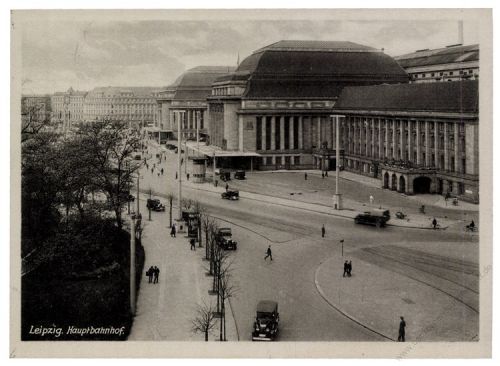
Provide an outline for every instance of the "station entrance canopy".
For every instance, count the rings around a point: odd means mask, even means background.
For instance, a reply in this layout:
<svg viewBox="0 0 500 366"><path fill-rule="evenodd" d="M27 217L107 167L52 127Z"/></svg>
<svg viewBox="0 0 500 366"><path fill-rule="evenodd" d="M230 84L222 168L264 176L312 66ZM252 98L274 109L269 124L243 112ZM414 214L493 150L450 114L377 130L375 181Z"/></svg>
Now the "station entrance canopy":
<svg viewBox="0 0 500 366"><path fill-rule="evenodd" d="M262 156L258 153L250 151L230 151L224 150L217 146L210 145L208 146L203 143L198 146L197 142L190 141L186 143L187 148L200 154L208 157L225 158L229 158L238 157L242 158L247 157L249 158L254 157L259 157Z"/></svg>

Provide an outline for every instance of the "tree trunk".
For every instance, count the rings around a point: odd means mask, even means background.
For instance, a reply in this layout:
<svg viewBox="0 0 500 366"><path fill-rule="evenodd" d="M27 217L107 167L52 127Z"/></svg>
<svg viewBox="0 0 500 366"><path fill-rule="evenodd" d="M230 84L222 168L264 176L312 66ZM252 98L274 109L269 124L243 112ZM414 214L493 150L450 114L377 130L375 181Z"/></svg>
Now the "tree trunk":
<svg viewBox="0 0 500 366"><path fill-rule="evenodd" d="M202 234L201 221L199 217L198 218L198 236L199 246L201 249L202 245Z"/></svg>
<svg viewBox="0 0 500 366"><path fill-rule="evenodd" d="M208 342L208 330L206 330L205 333L205 341Z"/></svg>
<svg viewBox="0 0 500 366"><path fill-rule="evenodd" d="M223 298L222 301L222 309L223 327L223 340L226 341L227 341L226 336L226 326L225 309L225 302Z"/></svg>

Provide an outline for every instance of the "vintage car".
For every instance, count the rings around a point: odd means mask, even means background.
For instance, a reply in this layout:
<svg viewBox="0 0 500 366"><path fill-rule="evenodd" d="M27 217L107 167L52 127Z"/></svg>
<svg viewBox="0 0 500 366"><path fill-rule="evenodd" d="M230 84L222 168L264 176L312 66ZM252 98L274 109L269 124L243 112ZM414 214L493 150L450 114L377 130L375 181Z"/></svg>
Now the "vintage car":
<svg viewBox="0 0 500 366"><path fill-rule="evenodd" d="M274 301L267 300L263 300L257 304L256 315L256 319L254 323L254 328L252 334L252 341L275 341L278 334L279 317L278 308L278 303Z"/></svg>
<svg viewBox="0 0 500 366"><path fill-rule="evenodd" d="M230 173L230 171L224 170L220 170L219 175L221 180L225 182L231 180Z"/></svg>
<svg viewBox="0 0 500 366"><path fill-rule="evenodd" d="M148 199L147 202L147 208L152 210L153 211L160 212L165 211L165 206L162 204L161 204L160 200L156 199Z"/></svg>
<svg viewBox="0 0 500 366"><path fill-rule="evenodd" d="M237 248L237 243L236 241L232 239L232 233L231 228L219 228L216 235L216 239L217 243L222 249L227 250L236 250Z"/></svg>
<svg viewBox="0 0 500 366"><path fill-rule="evenodd" d="M234 179L242 180L246 179L245 175L245 171L243 170L239 170L237 171L236 171L234 175Z"/></svg>
<svg viewBox="0 0 500 366"><path fill-rule="evenodd" d="M239 200L239 191L235 190L229 190L227 191L222 193L221 196L223 199L234 200Z"/></svg>
<svg viewBox="0 0 500 366"><path fill-rule="evenodd" d="M371 209L373 210L363 212L359 214L353 219L356 224L360 224L373 225L379 227L384 227L390 219L390 214L389 210L377 209Z"/></svg>

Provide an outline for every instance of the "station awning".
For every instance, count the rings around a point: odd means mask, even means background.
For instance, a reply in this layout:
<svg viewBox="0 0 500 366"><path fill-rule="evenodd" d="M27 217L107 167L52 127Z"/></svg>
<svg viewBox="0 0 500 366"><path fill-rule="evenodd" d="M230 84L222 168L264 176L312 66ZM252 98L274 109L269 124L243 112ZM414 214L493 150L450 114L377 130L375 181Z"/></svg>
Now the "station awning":
<svg viewBox="0 0 500 366"><path fill-rule="evenodd" d="M199 145L195 142L190 141L186 143L188 148L199 153L209 157L258 157L262 156L260 154L252 151L233 151L224 150L219 147L211 145L208 146L204 143L199 142Z"/></svg>

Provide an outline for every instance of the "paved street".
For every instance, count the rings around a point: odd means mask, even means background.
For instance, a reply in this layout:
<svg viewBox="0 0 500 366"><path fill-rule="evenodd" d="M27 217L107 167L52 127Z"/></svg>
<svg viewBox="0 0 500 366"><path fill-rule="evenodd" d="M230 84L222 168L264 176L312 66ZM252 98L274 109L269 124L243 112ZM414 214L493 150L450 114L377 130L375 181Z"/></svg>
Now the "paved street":
<svg viewBox="0 0 500 366"><path fill-rule="evenodd" d="M477 303L478 257L478 235L464 233L460 226L438 231L395 227L388 227L381 230L373 227L354 225L353 220L276 204L248 199L232 202L220 199L219 193L194 189L189 186L183 188L184 197L198 200L225 225L232 227L234 236L239 242L238 250L233 255L236 281L240 290L231 303L241 340L250 340L256 305L260 299L278 300L280 308L281 332L279 339L289 341L295 340L380 341L394 339L400 315L404 315L408 325L408 340L417 339L417 333L421 340L470 340L478 324ZM400 284L409 286L403 293L398 286L388 290L397 301L392 304L380 303L381 309L373 310L374 302L365 302L368 307L362 310L342 307L340 302L335 300L337 284L341 276L344 258L353 259L354 278L376 288L383 286L387 278L401 279ZM163 162L164 175L149 171L142 174L141 187L146 190L150 188L161 196L168 192L177 192L175 184L175 154L167 153L167 163ZM446 314L446 319L436 331L429 331L428 319L436 319L437 309ZM264 261L265 250L270 243L273 253L273 261ZM356 298L359 285L342 288ZM469 330L463 333L464 324L460 324L466 311ZM409 271L416 257L425 263ZM438 295L440 305L426 306ZM326 229L326 237L322 239L320 230L323 223ZM452 211L436 207L444 214L454 215ZM455 272L443 273L449 267L452 262ZM164 256L165 266L171 266L169 256ZM341 252L340 239L344 239L344 257ZM408 307L397 306L406 299ZM464 293L460 285L472 288ZM396 201L402 198L390 191ZM141 326L139 316L134 327ZM450 279L459 284L452 288ZM426 255L434 255L431 263ZM162 214L164 218L167 226L168 215ZM359 311L364 314L364 318L360 320ZM148 253L146 249L146 266L148 262ZM149 161L151 168L154 158ZM427 319L425 326L422 319Z"/></svg>

